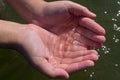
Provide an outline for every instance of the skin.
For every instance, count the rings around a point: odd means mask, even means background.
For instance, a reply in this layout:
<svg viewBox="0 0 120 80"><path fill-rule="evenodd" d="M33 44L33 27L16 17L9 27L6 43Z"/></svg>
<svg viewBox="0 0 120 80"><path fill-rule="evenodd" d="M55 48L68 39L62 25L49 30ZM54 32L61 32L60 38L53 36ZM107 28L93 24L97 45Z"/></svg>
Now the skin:
<svg viewBox="0 0 120 80"><path fill-rule="evenodd" d="M69 73L72 73L88 67L94 66L94 61L96 61L98 60L98 56L96 51L94 50L88 50L87 47L84 46L84 43L80 42L74 43L69 42L69 40L68 39L72 37L68 36L70 34L68 33L64 34L61 36L54 34L42 29L40 31L40 28L35 26L36 25L30 25L29 27L31 28L30 32L27 33L27 37L30 41L30 42L27 40L24 41L25 40L21 40L27 43L28 44L24 44L26 47L25 52L26 50L28 54L26 55L30 61L34 66L35 67L40 71L41 71L46 75L53 78L60 77L65 78L69 78ZM33 44L29 44L33 42L33 41L37 42ZM31 37L31 35L34 35L34 37ZM41 44L38 43L41 42Z"/></svg>
<svg viewBox="0 0 120 80"><path fill-rule="evenodd" d="M65 78L69 78L69 74L80 70L89 67L94 66L94 61L97 61L98 59L98 55L96 51L87 49L87 46L84 45L85 42L82 40L84 42L80 42L76 40L74 40L74 38L69 35L74 34L75 34L72 29L70 32L69 32L60 36L50 32L36 25L32 24L27 24L25 25L11 22L3 21L1 19L0 24L1 24L0 28L0 47L3 48L10 48L14 49L18 51L23 55L25 56L25 57L31 64L33 66L38 70L49 77L53 78L60 77ZM73 42L70 41L73 40ZM2 36L3 35L5 36Z"/></svg>
<svg viewBox="0 0 120 80"><path fill-rule="evenodd" d="M69 73L72 73L88 67L94 66L94 61L98 60L98 56L96 51L94 50L90 50L89 48L91 47L100 48L102 43L105 42L105 36L104 38L105 31L100 25L93 20L91 20L97 16L85 7L76 3L69 1L62 1L46 2L42 0L7 0L10 5L17 11L19 15L29 23L34 23L32 24L25 25L14 23L10 23L2 21L3 26L6 26L4 35L6 34L6 28L8 31L11 30L10 35L6 35L6 37L5 37L1 35L1 47L7 47L11 46L23 54L26 58L32 65L33 66L41 72L46 75L53 78L60 77L67 78L69 77ZM13 30L12 27L7 29L10 25L15 27ZM17 32L14 35L13 32ZM1 27L1 31L4 31L2 29ZM20 26L19 28L16 26ZM3 34L2 32L0 33Z"/></svg>
<svg viewBox="0 0 120 80"><path fill-rule="evenodd" d="M71 1L58 1L48 2L41 0L30 0L32 1L26 0L7 0L19 14L24 19L29 23L32 23L42 27L45 29L58 35L60 35L64 33L69 32L71 29L76 28L76 30L75 31L79 33L83 36L88 40L89 39L90 44L89 47L95 47L100 48L103 42L105 42L105 36L104 38L105 32L104 28L97 23L93 20L91 20L97 16L92 12L90 11L85 7L83 6L78 4ZM93 43L94 45L94 46L92 45ZM87 37L86 35L87 33Z"/></svg>

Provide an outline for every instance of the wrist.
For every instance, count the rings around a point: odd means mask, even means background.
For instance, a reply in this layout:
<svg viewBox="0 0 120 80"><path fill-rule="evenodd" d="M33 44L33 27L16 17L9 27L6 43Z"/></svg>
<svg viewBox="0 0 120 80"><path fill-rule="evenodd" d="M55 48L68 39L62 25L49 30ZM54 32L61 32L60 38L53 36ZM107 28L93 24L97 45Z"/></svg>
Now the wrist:
<svg viewBox="0 0 120 80"><path fill-rule="evenodd" d="M16 45L20 45L19 44L21 38L21 34L24 29L23 25L21 24L16 23L12 22L11 22L0 20L0 25L1 23L0 28L1 28L0 31L0 47L3 48L15 48Z"/></svg>
<svg viewBox="0 0 120 80"><path fill-rule="evenodd" d="M43 0L7 0L7 1L14 9L23 19L30 23L33 22L33 21L35 17L35 13L36 15L39 8L40 13L43 7L47 2L46 2Z"/></svg>

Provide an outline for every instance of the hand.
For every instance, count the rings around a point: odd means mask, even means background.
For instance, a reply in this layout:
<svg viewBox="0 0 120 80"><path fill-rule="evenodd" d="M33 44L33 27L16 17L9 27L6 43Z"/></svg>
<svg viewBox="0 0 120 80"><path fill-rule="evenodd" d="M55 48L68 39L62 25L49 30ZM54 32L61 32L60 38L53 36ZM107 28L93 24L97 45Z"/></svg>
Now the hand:
<svg viewBox="0 0 120 80"><path fill-rule="evenodd" d="M34 13L33 18L31 21L32 21L32 23L39 25L52 32L56 34L59 34L60 35L64 33L68 32L72 29L76 27L77 27L76 32L77 32L89 39L91 43L87 43L89 44L93 44L93 43L97 45L91 46L99 48L104 41L105 41L105 37L104 36L105 32L104 28L102 28L99 24L91 19L96 17L96 15L90 11L85 7L76 3L69 1L55 1L53 2L44 3L44 7L43 5L42 9L38 10L38 7L35 8L33 12Z"/></svg>
<svg viewBox="0 0 120 80"><path fill-rule="evenodd" d="M74 33L74 30L72 30L65 34L60 35L60 36L47 31L35 25L31 24L27 27L26 26L26 30L23 30L21 36L21 40L19 43L21 44L22 48L18 48L20 52L21 50L30 62L36 68L41 72L41 71L46 75L53 78L58 77L68 78L70 73L81 70L82 69L89 67L94 66L94 61L98 60L98 56L96 51L94 50L90 50L86 48L88 47L83 44L89 43L89 40L83 40L85 39L84 36L76 36L77 33ZM79 41L74 39L79 38ZM22 35L23 34L25 35Z"/></svg>
<svg viewBox="0 0 120 80"><path fill-rule="evenodd" d="M105 34L105 32L103 28L101 28L101 26L94 22L94 24L93 24L91 19L90 18L95 18L96 16L95 14L90 11L85 7L76 3L69 1L56 1L52 2L48 2L44 3L43 4L42 8L39 6L36 7L36 6L31 9L33 9L31 13L33 13L32 18L31 20L27 20L41 26L54 32L61 32L57 30L62 30L69 27L69 29L75 27L79 26L79 27L83 26L90 30L92 30L94 32L101 34ZM90 19L84 19L85 17L89 18ZM93 26L90 26L91 25Z"/></svg>
<svg viewBox="0 0 120 80"><path fill-rule="evenodd" d="M92 42L88 44L90 44L94 43L95 45L93 46L92 44L92 47L97 47L98 49L105 40L105 36L104 38L105 31L99 24L91 19L96 17L96 15L90 11L85 7L76 3L75 3L71 1L60 1L46 2L42 0L30 0L32 1L26 0L7 0L10 5L14 7L14 8L24 19L30 23L33 23L42 27L58 35L69 32L71 29L76 28L76 32L80 34L86 38L90 42Z"/></svg>

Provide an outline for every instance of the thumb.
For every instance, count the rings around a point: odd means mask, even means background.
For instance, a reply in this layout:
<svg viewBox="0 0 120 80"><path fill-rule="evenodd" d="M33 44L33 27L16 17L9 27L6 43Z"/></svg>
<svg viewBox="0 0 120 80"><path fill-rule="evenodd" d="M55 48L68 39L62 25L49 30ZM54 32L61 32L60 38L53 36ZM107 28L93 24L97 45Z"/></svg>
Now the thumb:
<svg viewBox="0 0 120 80"><path fill-rule="evenodd" d="M64 78L68 79L69 77L69 75L65 70L61 69L55 69L54 67L54 73L55 75L53 76L57 77Z"/></svg>
<svg viewBox="0 0 120 80"><path fill-rule="evenodd" d="M75 15L76 16L83 16L91 18L95 18L96 16L96 15L85 7L76 3L70 1L70 9L69 9L71 14Z"/></svg>

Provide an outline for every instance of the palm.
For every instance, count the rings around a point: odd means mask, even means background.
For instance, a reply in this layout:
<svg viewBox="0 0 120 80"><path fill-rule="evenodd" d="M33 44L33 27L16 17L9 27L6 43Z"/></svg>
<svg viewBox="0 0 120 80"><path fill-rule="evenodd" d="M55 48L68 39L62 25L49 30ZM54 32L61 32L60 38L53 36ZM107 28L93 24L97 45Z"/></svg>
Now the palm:
<svg viewBox="0 0 120 80"><path fill-rule="evenodd" d="M105 41L105 37L104 36L105 32L103 28L95 22L89 18L85 18L88 17L96 17L92 15L91 12L86 9L82 7L77 5L80 9L75 11L74 13L74 8L71 12L70 10L70 6L69 6L67 1L62 1L58 2L53 2L49 3L44 7L42 15L43 16L39 15L39 12L34 14L36 15L33 21L35 21L35 24L39 25L45 28L51 32L49 32L41 28L39 29L37 26L37 35L36 37L34 36L29 35L29 36L34 37L34 43L32 42L26 43L31 44L33 43L31 50L34 50L30 52L28 52L29 57L31 61L37 69L41 71L41 70L47 75L52 77L56 77L60 76L64 77L68 77L68 73L69 73L80 70L84 68L89 67L94 65L94 63L93 61L98 59L97 52L94 50L89 50L89 47L100 47L103 42ZM77 14L77 11L80 13L80 10L83 12L84 13L79 14ZM75 4L71 3L74 5L75 7ZM81 10L83 10L85 9L85 11L83 11ZM34 28L36 28L35 25Z"/></svg>
<svg viewBox="0 0 120 80"><path fill-rule="evenodd" d="M98 59L97 52L93 50L89 50L87 49L89 45L87 45L85 44L90 42L83 36L76 36L76 32L75 34L74 30L70 30L69 32L61 34L62 35L57 35L49 32L41 28L37 27L37 31L36 29L35 35L30 33L29 32L30 39L27 40L29 40L34 39L34 43L32 42L27 41L28 44L32 44L32 48L28 49L30 50L34 50L28 52L28 56L30 60L34 65L37 69L41 70L46 74L53 77L62 76L67 77L66 74L69 73L80 70L84 68L86 68L94 65L94 63L93 61ZM33 28L33 32L36 27L34 26ZM77 37L79 38L79 40L78 42ZM30 36L33 35L35 36ZM36 34L37 32L37 36ZM42 36L41 34L42 32Z"/></svg>
<svg viewBox="0 0 120 80"><path fill-rule="evenodd" d="M52 35L51 40L49 36L49 39L48 44L50 44L46 46L48 49L48 57L46 57L47 61L55 68L59 68L63 69L69 73L74 72L72 71L76 71L76 68L74 67L80 67L77 70L80 68L83 69L81 68L85 68L93 65L93 64L88 62L88 64L87 65L83 65L87 63L85 62L92 60L90 61L94 60L93 61L98 59L98 57L95 51L93 50L88 50L86 45L82 38L78 37L84 42L79 42L74 40L75 35L74 34L76 33L74 33L71 31L67 33L62 35L63 36L58 36L51 34L49 35ZM82 66L84 67L81 67ZM72 69L73 68L75 69Z"/></svg>

